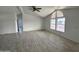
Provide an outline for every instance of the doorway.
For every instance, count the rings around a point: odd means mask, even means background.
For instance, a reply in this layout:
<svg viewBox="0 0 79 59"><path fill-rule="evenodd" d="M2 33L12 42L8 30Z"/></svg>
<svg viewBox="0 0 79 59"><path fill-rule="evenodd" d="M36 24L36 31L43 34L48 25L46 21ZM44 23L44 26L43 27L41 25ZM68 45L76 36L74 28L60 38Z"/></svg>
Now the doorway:
<svg viewBox="0 0 79 59"><path fill-rule="evenodd" d="M23 32L23 21L22 14L18 14L17 17L17 31L19 32Z"/></svg>

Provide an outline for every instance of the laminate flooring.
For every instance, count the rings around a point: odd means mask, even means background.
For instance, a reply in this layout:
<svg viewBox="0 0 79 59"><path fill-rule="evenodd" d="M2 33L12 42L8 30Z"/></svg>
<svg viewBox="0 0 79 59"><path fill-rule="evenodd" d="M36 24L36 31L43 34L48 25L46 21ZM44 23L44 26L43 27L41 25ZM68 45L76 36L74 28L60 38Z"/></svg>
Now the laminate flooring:
<svg viewBox="0 0 79 59"><path fill-rule="evenodd" d="M79 51L79 44L70 40L64 38L49 32L45 31L31 31L27 32L19 33L10 34L0 35L0 52L75 52Z"/></svg>

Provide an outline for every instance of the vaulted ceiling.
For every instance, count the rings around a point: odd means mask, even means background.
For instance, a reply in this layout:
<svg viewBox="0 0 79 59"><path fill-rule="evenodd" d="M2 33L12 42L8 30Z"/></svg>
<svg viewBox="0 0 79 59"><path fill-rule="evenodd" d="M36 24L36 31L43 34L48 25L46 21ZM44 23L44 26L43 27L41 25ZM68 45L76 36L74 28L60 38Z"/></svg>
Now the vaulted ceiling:
<svg viewBox="0 0 79 59"><path fill-rule="evenodd" d="M73 8L77 8L77 6L71 6L73 7L67 6L35 6L38 7L43 8L39 11L41 12L34 11L36 12L32 12L32 7L30 6L21 6L22 10L22 11L24 14L37 15L41 17L45 17L50 14L56 9L62 9ZM15 13L19 13L19 11L18 11L16 6L0 6L0 15L3 14ZM78 6L78 8L79 8L79 7Z"/></svg>
<svg viewBox="0 0 79 59"><path fill-rule="evenodd" d="M34 14L35 13L42 17L45 17L53 12L54 10L59 9L64 9L73 8L77 8L77 6L35 6L43 9L40 10L40 12L34 11L36 12L32 12L32 7L30 6L26 6L28 7L25 6L23 7L22 7L25 14L30 13Z"/></svg>

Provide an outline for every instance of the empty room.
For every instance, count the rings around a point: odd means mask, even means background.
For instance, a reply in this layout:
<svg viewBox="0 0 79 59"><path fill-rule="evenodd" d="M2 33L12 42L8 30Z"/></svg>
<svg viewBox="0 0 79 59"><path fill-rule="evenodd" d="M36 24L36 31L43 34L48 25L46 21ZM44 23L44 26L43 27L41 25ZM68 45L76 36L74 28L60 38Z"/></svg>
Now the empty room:
<svg viewBox="0 0 79 59"><path fill-rule="evenodd" d="M79 52L79 7L77 6L0 6L0 52Z"/></svg>

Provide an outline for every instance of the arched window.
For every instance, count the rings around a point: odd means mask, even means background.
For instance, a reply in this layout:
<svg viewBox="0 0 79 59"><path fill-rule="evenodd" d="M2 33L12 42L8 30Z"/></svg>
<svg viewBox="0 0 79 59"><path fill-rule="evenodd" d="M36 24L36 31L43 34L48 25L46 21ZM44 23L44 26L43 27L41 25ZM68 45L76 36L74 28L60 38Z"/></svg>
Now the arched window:
<svg viewBox="0 0 79 59"><path fill-rule="evenodd" d="M53 29L61 32L65 32L65 16L64 18L63 12L62 12L58 10L56 11L51 15L50 28L51 29Z"/></svg>

